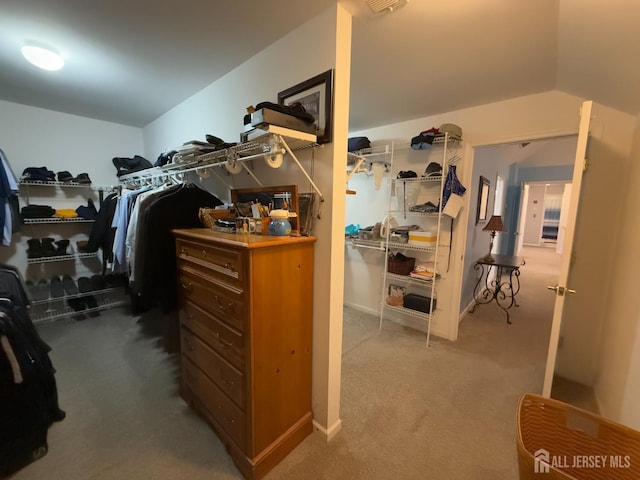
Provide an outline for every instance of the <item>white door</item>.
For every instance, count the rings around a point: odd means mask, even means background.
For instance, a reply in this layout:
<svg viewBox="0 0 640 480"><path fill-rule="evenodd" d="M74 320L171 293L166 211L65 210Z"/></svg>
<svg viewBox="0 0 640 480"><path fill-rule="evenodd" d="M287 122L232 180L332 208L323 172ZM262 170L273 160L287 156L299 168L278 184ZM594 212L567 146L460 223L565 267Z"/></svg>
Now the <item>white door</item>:
<svg viewBox="0 0 640 480"><path fill-rule="evenodd" d="M556 361L558 344L563 316L565 295L573 292L567 284L571 263L573 242L585 161L592 107L592 101L584 101L581 107L579 129L573 175L570 201L567 210L562 249L565 253L561 258L560 270L558 278L558 285L548 287L555 290L556 297L552 322L548 353L543 388L543 395L549 397L551 392Z"/></svg>
<svg viewBox="0 0 640 480"><path fill-rule="evenodd" d="M516 247L515 254L516 256L520 255L521 250L523 246L523 240L524 236L523 234L525 226L525 222L527 215L527 209L529 193L529 185L524 183L523 183L521 188L520 203L518 222L518 228L515 233L516 237Z"/></svg>

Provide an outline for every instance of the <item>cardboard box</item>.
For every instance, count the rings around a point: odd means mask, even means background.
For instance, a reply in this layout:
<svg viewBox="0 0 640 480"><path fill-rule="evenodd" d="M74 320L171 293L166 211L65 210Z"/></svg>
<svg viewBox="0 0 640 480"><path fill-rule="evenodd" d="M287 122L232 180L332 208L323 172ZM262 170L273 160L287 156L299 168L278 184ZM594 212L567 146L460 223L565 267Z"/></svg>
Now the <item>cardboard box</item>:
<svg viewBox="0 0 640 480"><path fill-rule="evenodd" d="M426 231L409 231L409 245L424 247L435 247L437 242L437 237L434 233Z"/></svg>

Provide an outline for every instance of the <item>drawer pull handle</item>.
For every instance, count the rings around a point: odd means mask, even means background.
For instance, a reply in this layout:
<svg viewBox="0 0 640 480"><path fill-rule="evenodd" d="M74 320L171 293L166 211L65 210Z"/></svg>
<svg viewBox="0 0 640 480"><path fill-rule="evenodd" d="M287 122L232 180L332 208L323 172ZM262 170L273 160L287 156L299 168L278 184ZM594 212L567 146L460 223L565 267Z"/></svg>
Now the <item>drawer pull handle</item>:
<svg viewBox="0 0 640 480"><path fill-rule="evenodd" d="M202 250L203 257L207 258L205 257L207 257L207 252L206 250Z"/></svg>
<svg viewBox="0 0 640 480"><path fill-rule="evenodd" d="M215 297L218 307L226 313L233 308L233 304L231 303L227 303L226 305L222 303L219 296L217 295L215 295Z"/></svg>
<svg viewBox="0 0 640 480"><path fill-rule="evenodd" d="M224 373L222 369L220 367L219 372L219 374L223 384L226 386L232 386L236 383L232 380L228 380L224 378Z"/></svg>
<svg viewBox="0 0 640 480"><path fill-rule="evenodd" d="M225 268L233 272L237 271L236 270L232 263L229 261L227 261L224 265Z"/></svg>
<svg viewBox="0 0 640 480"><path fill-rule="evenodd" d="M186 248L181 248L180 253L181 255L188 256L188 252Z"/></svg>
<svg viewBox="0 0 640 480"><path fill-rule="evenodd" d="M191 292L192 290L193 285L192 282L188 282L184 283L183 281L182 285L183 289L188 292Z"/></svg>
<svg viewBox="0 0 640 480"><path fill-rule="evenodd" d="M223 339L217 331L215 334L215 335L217 342L225 348L229 348L233 346L233 344L232 342L228 342Z"/></svg>

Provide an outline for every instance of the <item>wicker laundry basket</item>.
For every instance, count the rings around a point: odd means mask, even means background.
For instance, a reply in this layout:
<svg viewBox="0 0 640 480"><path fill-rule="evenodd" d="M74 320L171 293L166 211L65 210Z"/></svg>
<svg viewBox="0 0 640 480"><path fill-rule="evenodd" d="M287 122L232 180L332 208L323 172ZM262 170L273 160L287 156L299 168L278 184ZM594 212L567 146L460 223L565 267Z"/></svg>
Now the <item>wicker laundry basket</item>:
<svg viewBox="0 0 640 480"><path fill-rule="evenodd" d="M520 399L517 415L517 445L520 480L541 480L546 479L561 480L615 480L640 479L640 432L608 420L600 416L559 401L532 394L526 394Z"/></svg>

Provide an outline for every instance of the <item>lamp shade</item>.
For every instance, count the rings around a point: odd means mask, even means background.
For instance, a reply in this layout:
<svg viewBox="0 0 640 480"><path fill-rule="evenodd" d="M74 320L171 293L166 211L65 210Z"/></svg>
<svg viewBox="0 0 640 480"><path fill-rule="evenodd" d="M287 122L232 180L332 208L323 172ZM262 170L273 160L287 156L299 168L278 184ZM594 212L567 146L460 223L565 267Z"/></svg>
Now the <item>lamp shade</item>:
<svg viewBox="0 0 640 480"><path fill-rule="evenodd" d="M484 227L482 231L489 231L502 232L506 231L500 215L493 215Z"/></svg>

